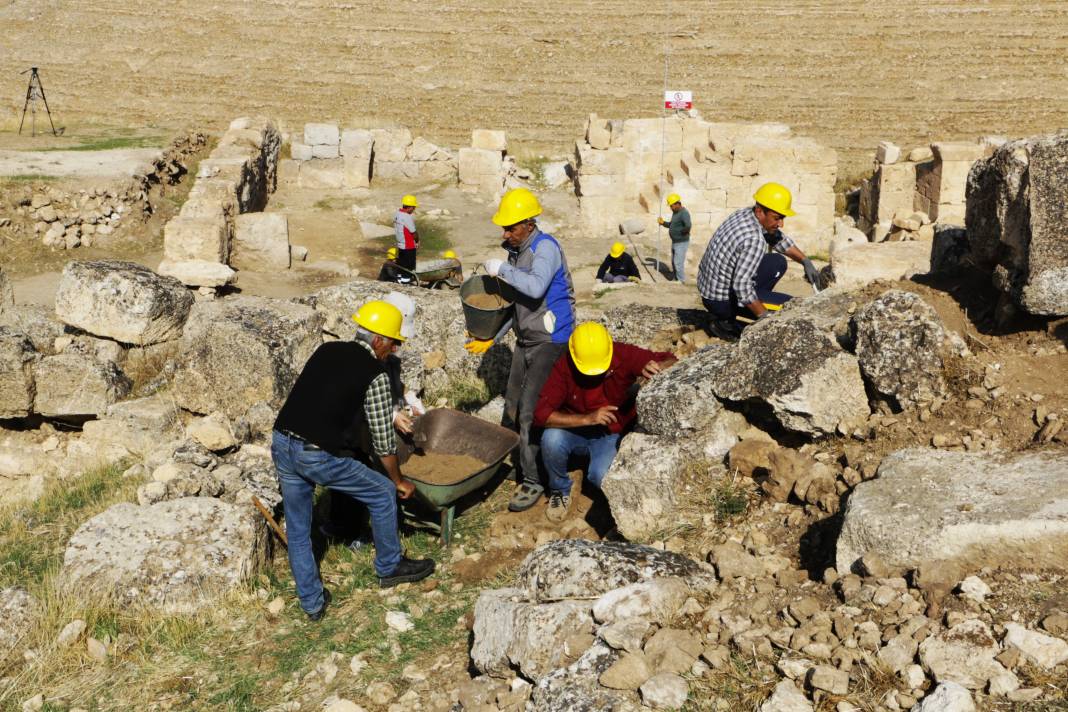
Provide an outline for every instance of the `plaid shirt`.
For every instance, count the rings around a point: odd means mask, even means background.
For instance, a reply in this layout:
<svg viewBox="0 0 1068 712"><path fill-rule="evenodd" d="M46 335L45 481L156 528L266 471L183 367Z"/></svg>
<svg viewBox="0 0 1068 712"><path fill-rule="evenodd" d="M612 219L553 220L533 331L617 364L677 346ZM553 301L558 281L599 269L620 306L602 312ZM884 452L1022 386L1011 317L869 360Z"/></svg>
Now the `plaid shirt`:
<svg viewBox="0 0 1068 712"><path fill-rule="evenodd" d="M367 389L364 401L364 407L366 418L371 435L373 447L378 457L396 454L396 442L393 424L393 408L394 402L388 374L382 373L373 379ZM368 350L373 356L373 351L369 345L362 341L356 342Z"/></svg>
<svg viewBox="0 0 1068 712"><path fill-rule="evenodd" d="M769 247L783 254L796 243L778 230L774 236L766 236L751 206L734 211L716 230L707 246L699 267L697 281L698 291L702 298L712 301L728 301L734 296L741 306L758 300L753 279L759 264Z"/></svg>

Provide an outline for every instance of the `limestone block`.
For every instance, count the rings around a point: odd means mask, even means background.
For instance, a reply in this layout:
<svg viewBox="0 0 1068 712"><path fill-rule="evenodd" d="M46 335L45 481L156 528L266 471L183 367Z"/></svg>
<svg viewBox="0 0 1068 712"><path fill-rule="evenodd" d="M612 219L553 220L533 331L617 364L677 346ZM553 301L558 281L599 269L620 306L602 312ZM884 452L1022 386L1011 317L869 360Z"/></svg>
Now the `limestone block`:
<svg viewBox="0 0 1068 712"><path fill-rule="evenodd" d="M928 243L920 241L836 244L830 255L830 263L836 286L848 288L865 285L877 280L895 281L901 279L906 279L918 274L928 274L931 266L931 247Z"/></svg>
<svg viewBox="0 0 1068 712"><path fill-rule="evenodd" d="M948 162L959 161L971 163L983 157L984 148L981 144L973 142L937 142L930 145L932 152L936 159L942 162Z"/></svg>
<svg viewBox="0 0 1068 712"><path fill-rule="evenodd" d="M310 146L322 145L331 146L337 146L340 141L340 133L337 124L321 123L306 123L304 129L304 143Z"/></svg>
<svg viewBox="0 0 1068 712"><path fill-rule="evenodd" d="M626 152L632 154L647 153L659 156L662 150L671 153L681 153L683 149L683 118L673 116L666 118L644 119L628 119L624 121L622 143Z"/></svg>
<svg viewBox="0 0 1068 712"><path fill-rule="evenodd" d="M581 219L584 225L589 231L603 233L614 231L619 217L624 211L624 201L622 195L613 195L591 196L581 198L579 203Z"/></svg>
<svg viewBox="0 0 1068 712"><path fill-rule="evenodd" d="M619 175L580 175L576 183L577 194L583 197L594 196L615 196L622 192L624 184L623 177Z"/></svg>
<svg viewBox="0 0 1068 712"><path fill-rule="evenodd" d="M892 570L902 571L951 559L970 571L988 565L996 567L1063 567L1065 548L1068 544L1068 498L1068 456L1058 452L970 453L908 448L883 459L877 478L858 485L848 500L836 554L838 572L845 574L868 552L878 555Z"/></svg>
<svg viewBox="0 0 1068 712"><path fill-rule="evenodd" d="M700 150L705 151L711 148L710 137L710 127L709 123L703 120L694 118L684 118L682 124L682 149L684 153L696 151Z"/></svg>
<svg viewBox="0 0 1068 712"><path fill-rule="evenodd" d="M388 128L370 129L374 140L373 153L375 161L397 162L406 160L408 148L412 143L412 136L409 128Z"/></svg>
<svg viewBox="0 0 1068 712"><path fill-rule="evenodd" d="M503 152L507 150L506 132L499 130L475 129L472 133L471 148Z"/></svg>
<svg viewBox="0 0 1068 712"><path fill-rule="evenodd" d="M340 141L340 156L347 158L363 158L369 161L372 155L374 147L374 136L371 131L362 129L347 129L341 132Z"/></svg>
<svg viewBox="0 0 1068 712"><path fill-rule="evenodd" d="M302 163L299 180L299 186L306 188L334 189L342 188L344 184L344 159L336 158L334 159L316 159Z"/></svg>
<svg viewBox="0 0 1068 712"><path fill-rule="evenodd" d="M164 228L164 258L171 261L200 260L215 262L226 262L229 255L229 233L226 223L221 217L209 218L188 218L179 216L169 221Z"/></svg>
<svg viewBox="0 0 1068 712"><path fill-rule="evenodd" d="M587 125L586 140L592 148L600 150L611 148L611 129L608 121L601 119L595 114L591 114L588 120Z"/></svg>
<svg viewBox="0 0 1068 712"><path fill-rule="evenodd" d="M312 158L325 159L335 159L339 157L339 149L338 145L332 144L330 145L315 145L311 147Z"/></svg>
<svg viewBox="0 0 1068 712"><path fill-rule="evenodd" d="M111 338L124 343L143 345L169 340L179 336L193 301L192 295L176 279L161 276L138 264L114 260L97 261L71 261L65 267L57 290L55 307L57 317L65 323L95 335Z"/></svg>
<svg viewBox="0 0 1068 712"><path fill-rule="evenodd" d="M236 271L223 263L200 260L191 260L177 261L163 260L160 264L157 271L162 275L172 277L185 285L195 287L218 287L230 284L235 280Z"/></svg>
<svg viewBox="0 0 1068 712"><path fill-rule="evenodd" d="M938 682L955 682L968 689L983 689L989 680L1008 672L994 658L1000 650L987 625L978 619L969 619L923 641L919 649L920 660L925 670Z"/></svg>
<svg viewBox="0 0 1068 712"><path fill-rule="evenodd" d="M42 358L36 365L34 377L36 385L35 412L49 416L79 416L104 414L110 405L122 399L130 392L131 382L112 361L99 362L91 356L79 353L63 353Z"/></svg>
<svg viewBox="0 0 1068 712"><path fill-rule="evenodd" d="M628 155L626 151L618 149L597 150L582 142L576 142L576 165L580 174L597 175L620 175L625 173Z"/></svg>
<svg viewBox="0 0 1068 712"><path fill-rule="evenodd" d="M235 229L234 244L230 262L231 266L239 270L266 271L286 269L290 268L290 248L287 217L280 213L247 213L238 216L235 220Z"/></svg>
<svg viewBox="0 0 1068 712"><path fill-rule="evenodd" d="M601 484L601 489L607 498L615 523L622 534L632 540L641 540L648 535L668 527L677 507L676 483L682 468L683 454L677 441L640 433L632 433L622 440L619 450Z"/></svg>
<svg viewBox="0 0 1068 712"><path fill-rule="evenodd" d="M894 164L901 158L901 148L888 141L879 142L876 153L876 161L881 164Z"/></svg>
<svg viewBox="0 0 1068 712"><path fill-rule="evenodd" d="M371 175L371 164L370 155L364 156L348 156L343 159L343 187L348 188L364 188L369 187Z"/></svg>
<svg viewBox="0 0 1068 712"><path fill-rule="evenodd" d="M38 357L29 336L7 327L0 326L0 418L17 418L31 415L35 396L34 367Z"/></svg>
<svg viewBox="0 0 1068 712"><path fill-rule="evenodd" d="M291 142L290 147L290 155L291 159L299 161L305 161L313 159L313 147L305 143Z"/></svg>
<svg viewBox="0 0 1068 712"><path fill-rule="evenodd" d="M376 160L372 167L373 177L380 180L387 180L391 181L400 180L412 180L420 177L424 163L412 161L388 162Z"/></svg>
<svg viewBox="0 0 1068 712"><path fill-rule="evenodd" d="M299 178L299 174L301 161L290 159L281 159L278 165L278 180L283 183L296 184Z"/></svg>
<svg viewBox="0 0 1068 712"><path fill-rule="evenodd" d="M458 166L460 183L478 184L482 176L503 176L503 156L500 151L474 148L461 148L458 153Z"/></svg>

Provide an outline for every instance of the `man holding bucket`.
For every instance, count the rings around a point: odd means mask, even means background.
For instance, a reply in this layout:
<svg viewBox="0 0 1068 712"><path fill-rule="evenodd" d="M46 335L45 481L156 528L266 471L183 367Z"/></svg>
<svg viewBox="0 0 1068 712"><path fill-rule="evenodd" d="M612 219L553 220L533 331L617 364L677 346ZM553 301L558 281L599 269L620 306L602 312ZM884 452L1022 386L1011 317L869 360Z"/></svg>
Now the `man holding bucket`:
<svg viewBox="0 0 1068 712"><path fill-rule="evenodd" d="M513 287L516 292L513 316L492 339L469 341L464 347L471 353L482 354L511 327L515 329L517 342L505 395L505 408L502 424L520 433L519 458L520 483L509 503L509 511L524 511L537 503L544 491L537 465L539 433L533 431L534 410L541 390L554 364L564 352L575 323L574 292L571 278L562 249L554 237L539 230L534 218L543 212L539 202L530 190L519 188L504 193L492 221L504 230L502 247L508 251L507 262L493 258L484 263L486 272Z"/></svg>

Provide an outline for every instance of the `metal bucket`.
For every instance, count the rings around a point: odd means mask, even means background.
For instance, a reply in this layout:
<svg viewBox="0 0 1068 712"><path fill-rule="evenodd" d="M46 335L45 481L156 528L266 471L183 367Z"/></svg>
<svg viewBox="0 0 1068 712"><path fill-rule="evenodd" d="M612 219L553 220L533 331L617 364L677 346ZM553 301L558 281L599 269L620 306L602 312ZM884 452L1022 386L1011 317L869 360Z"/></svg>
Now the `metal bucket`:
<svg viewBox="0 0 1068 712"><path fill-rule="evenodd" d="M514 289L499 279L485 275L474 275L464 281L460 289L460 293L467 330L472 337L481 340L493 339L510 316L515 297ZM503 306L492 309L479 308L468 303L467 298L481 294L499 295L507 303Z"/></svg>

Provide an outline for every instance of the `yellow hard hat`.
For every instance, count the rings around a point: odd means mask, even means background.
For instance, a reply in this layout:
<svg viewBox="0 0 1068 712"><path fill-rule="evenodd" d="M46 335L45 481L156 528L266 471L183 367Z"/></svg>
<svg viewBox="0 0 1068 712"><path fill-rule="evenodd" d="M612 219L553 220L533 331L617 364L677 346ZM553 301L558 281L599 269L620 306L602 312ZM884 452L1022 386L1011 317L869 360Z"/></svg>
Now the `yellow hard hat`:
<svg viewBox="0 0 1068 712"><path fill-rule="evenodd" d="M402 197L401 202L402 206L409 207L418 207L418 203L416 197L411 194L407 194Z"/></svg>
<svg viewBox="0 0 1068 712"><path fill-rule="evenodd" d="M355 323L372 333L402 342L406 339L402 333L403 315L399 308L394 305L382 300L373 300L362 305L352 317Z"/></svg>
<svg viewBox="0 0 1068 712"><path fill-rule="evenodd" d="M676 193L668 194L666 201L669 206L681 201L680 195Z"/></svg>
<svg viewBox="0 0 1068 712"><path fill-rule="evenodd" d="M390 247L387 251L386 255L387 259L391 260L395 260L399 255L398 248L394 247Z"/></svg>
<svg viewBox="0 0 1068 712"><path fill-rule="evenodd" d="M605 373L608 369L611 363L613 352L613 342L607 330L602 324L595 322L584 322L575 328L569 340L569 351L576 368L585 375L593 376Z"/></svg>
<svg viewBox="0 0 1068 712"><path fill-rule="evenodd" d="M458 259L457 255L454 251L450 249L443 252L441 257L448 259Z"/></svg>
<svg viewBox="0 0 1068 712"><path fill-rule="evenodd" d="M797 214L791 209L792 195L786 187L778 183L770 182L761 186L753 196L757 204L787 217Z"/></svg>
<svg viewBox="0 0 1068 712"><path fill-rule="evenodd" d="M611 247L609 253L612 258L617 258L621 256L625 251L625 245L621 242L616 241Z"/></svg>
<svg viewBox="0 0 1068 712"><path fill-rule="evenodd" d="M524 188L518 188L507 191L502 197L498 209L491 221L495 224L502 227L511 226L541 214L542 209L536 196L530 191Z"/></svg>

